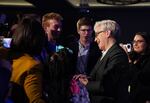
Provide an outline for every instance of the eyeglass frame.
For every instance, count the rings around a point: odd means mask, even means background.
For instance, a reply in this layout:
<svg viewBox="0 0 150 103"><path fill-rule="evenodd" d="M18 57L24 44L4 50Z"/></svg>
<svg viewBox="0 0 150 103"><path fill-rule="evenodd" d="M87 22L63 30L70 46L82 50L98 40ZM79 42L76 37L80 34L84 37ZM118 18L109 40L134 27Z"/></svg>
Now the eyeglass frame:
<svg viewBox="0 0 150 103"><path fill-rule="evenodd" d="M105 32L104 29L103 31L95 32L95 37L97 37L100 33Z"/></svg>

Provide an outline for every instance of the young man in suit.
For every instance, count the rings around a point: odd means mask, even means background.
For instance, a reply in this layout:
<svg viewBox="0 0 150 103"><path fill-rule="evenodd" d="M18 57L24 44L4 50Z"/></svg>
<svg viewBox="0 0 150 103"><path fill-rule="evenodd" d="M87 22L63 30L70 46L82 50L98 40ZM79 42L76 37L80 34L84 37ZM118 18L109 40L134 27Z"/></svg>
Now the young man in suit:
<svg viewBox="0 0 150 103"><path fill-rule="evenodd" d="M77 22L77 31L79 38L75 41L70 41L72 42L68 44L70 45L68 45L71 50L73 50L73 61L75 73L80 74L78 73L83 74L89 75L89 74L96 63L101 54L101 51L98 50L98 46L97 46L95 41L94 43L93 28L93 23L91 18L85 17L80 18Z"/></svg>
<svg viewBox="0 0 150 103"><path fill-rule="evenodd" d="M79 79L80 82L84 84L89 92L91 101L93 103L128 103L128 92L127 90L128 86L128 82L126 76L126 74L128 70L128 59L126 54L122 48L117 44L117 40L116 38L119 34L119 26L115 21L111 20L103 20L95 23L94 27L95 35L95 40L97 43L100 50L102 50L102 55L99 59L97 63L92 71L90 75L90 79L85 75L78 75L74 77L77 79Z"/></svg>
<svg viewBox="0 0 150 103"><path fill-rule="evenodd" d="M48 39L45 47L42 53L41 53L44 59L43 60L45 64L44 75L44 91L46 95L46 97L49 102L56 103L60 103L63 101L64 103L68 103L69 101L69 91L70 81L73 74L72 75L72 70L70 65L71 63L69 62L72 54L71 53L70 49L61 45L60 42L60 36L62 31L62 27L63 17L58 13L52 12L50 13L46 13L42 18L42 25L45 31L47 38Z"/></svg>

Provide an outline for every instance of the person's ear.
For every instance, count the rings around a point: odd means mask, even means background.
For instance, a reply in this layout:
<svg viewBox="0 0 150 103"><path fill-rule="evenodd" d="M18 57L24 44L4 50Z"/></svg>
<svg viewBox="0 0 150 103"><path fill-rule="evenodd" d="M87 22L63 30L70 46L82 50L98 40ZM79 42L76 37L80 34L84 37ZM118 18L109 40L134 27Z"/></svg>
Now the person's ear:
<svg viewBox="0 0 150 103"><path fill-rule="evenodd" d="M77 27L77 33L80 34L80 31Z"/></svg>
<svg viewBox="0 0 150 103"><path fill-rule="evenodd" d="M109 37L111 36L111 31L109 30L106 31L106 36Z"/></svg>

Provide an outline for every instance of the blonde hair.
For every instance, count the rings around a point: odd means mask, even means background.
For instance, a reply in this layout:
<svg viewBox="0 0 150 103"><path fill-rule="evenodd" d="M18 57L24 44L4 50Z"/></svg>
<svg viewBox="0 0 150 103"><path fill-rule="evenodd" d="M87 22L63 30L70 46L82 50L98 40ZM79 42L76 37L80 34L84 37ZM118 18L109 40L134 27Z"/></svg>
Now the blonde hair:
<svg viewBox="0 0 150 103"><path fill-rule="evenodd" d="M50 13L46 13L48 14L43 15L42 20L42 25L44 28L48 26L49 24L47 22L48 20L53 19L54 19L61 22L63 19L63 18L60 14L52 12Z"/></svg>

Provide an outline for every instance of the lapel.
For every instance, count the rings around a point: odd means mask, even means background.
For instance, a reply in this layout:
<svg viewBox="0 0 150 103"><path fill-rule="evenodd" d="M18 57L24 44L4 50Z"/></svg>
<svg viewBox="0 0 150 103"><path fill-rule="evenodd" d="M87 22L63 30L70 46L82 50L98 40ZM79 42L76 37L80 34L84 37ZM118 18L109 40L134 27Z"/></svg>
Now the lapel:
<svg viewBox="0 0 150 103"><path fill-rule="evenodd" d="M107 62L109 58L110 57L112 52L117 48L117 44L115 43L107 52L101 61L99 57L99 59L95 67L96 71L95 69L96 73L100 68L101 70L100 69L101 73L103 73L105 69L105 67L107 64Z"/></svg>
<svg viewBox="0 0 150 103"><path fill-rule="evenodd" d="M116 49L117 45L116 43L113 45L112 46L107 52L101 61L107 61L107 60L111 55L112 52Z"/></svg>

